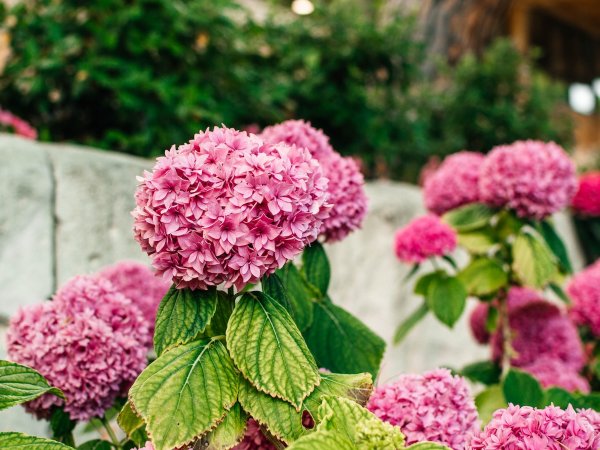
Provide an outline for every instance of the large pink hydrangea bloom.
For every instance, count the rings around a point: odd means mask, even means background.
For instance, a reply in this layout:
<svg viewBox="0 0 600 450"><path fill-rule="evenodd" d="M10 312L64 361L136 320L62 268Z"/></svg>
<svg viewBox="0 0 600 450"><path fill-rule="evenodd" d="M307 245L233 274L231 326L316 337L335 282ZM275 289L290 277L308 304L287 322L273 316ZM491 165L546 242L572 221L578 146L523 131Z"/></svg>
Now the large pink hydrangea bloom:
<svg viewBox="0 0 600 450"><path fill-rule="evenodd" d="M567 285L567 293L571 297L572 303L569 312L571 317L576 324L588 327L596 337L600 337L600 262L596 262L573 277Z"/></svg>
<svg viewBox="0 0 600 450"><path fill-rule="evenodd" d="M125 260L104 268L97 273L98 276L107 280L121 293L132 301L141 311L149 326L150 338L153 334L156 316L159 304L167 292L170 286L168 282L161 278L157 277L154 271L144 264L134 261L129 261Z"/></svg>
<svg viewBox="0 0 600 450"><path fill-rule="evenodd" d="M495 147L487 156L481 168L479 183L480 196L483 201L494 207L505 207L515 211L519 216L537 219L541 219L569 205L577 186L574 164L562 148L553 142L548 143L530 140L515 142L509 145Z"/></svg>
<svg viewBox="0 0 600 450"><path fill-rule="evenodd" d="M420 263L431 257L445 255L451 252L456 248L457 242L457 237L455 231L449 226L444 223L436 215L429 214L413 220L407 225L396 232L395 239L395 249L397 257L402 261L408 263Z"/></svg>
<svg viewBox="0 0 600 450"><path fill-rule="evenodd" d="M289 120L279 124L265 128L261 135L267 142L275 143L282 142L306 148L319 162L323 170L324 176L329 179L328 191L330 195L329 201L332 205L330 216L324 220L320 233L324 240L331 242L343 240L349 233L360 228L367 212L367 198L364 189L364 179L358 165L354 159L340 156L329 144L329 138L320 130L313 128L310 123L300 120Z"/></svg>
<svg viewBox="0 0 600 450"><path fill-rule="evenodd" d="M553 406L549 406L543 409L538 409L527 406L518 406L510 405L505 409L500 409L495 412L491 421L470 442L467 448L471 450L515 450L520 449L543 450L597 450L600 446L600 414L591 410L582 410L576 411L570 406L565 410Z"/></svg>
<svg viewBox="0 0 600 450"><path fill-rule="evenodd" d="M152 257L153 265L161 275L172 280L181 288L203 289L224 283L225 287L235 286L239 289L274 271L299 254L305 246L317 238L323 219L328 218L327 183L318 163L305 149L283 144L266 144L257 136L223 127L215 127L212 131L200 132L189 143L167 151L164 157L159 158L152 172L146 172L137 189L134 228L136 238L146 252Z"/></svg>
<svg viewBox="0 0 600 450"><path fill-rule="evenodd" d="M543 356L538 358L530 364L521 368L535 377L541 384L544 388L555 387L559 387L568 391L578 391L584 393L590 393L590 386L588 380L560 360L547 356Z"/></svg>
<svg viewBox="0 0 600 450"><path fill-rule="evenodd" d="M401 376L396 382L376 388L366 407L383 420L400 427L406 438L407 444L428 440L445 444L456 450L464 449L469 435L479 430L478 414L464 378L452 375L448 369L438 369L420 375L408 374Z"/></svg>
<svg viewBox="0 0 600 450"><path fill-rule="evenodd" d="M440 215L452 209L471 203L479 201L479 190L478 186L480 169L485 157L482 153L463 151L446 157L441 165L425 179L423 193L426 207L430 212Z"/></svg>
<svg viewBox="0 0 600 450"><path fill-rule="evenodd" d="M113 403L118 396L123 395L146 365L146 353L147 325L140 312L129 300L115 290L108 281L89 277L76 277L58 291L53 301L23 308L12 318L8 332L8 354L13 361L34 368L47 378L51 384L63 390L67 399L64 409L74 419L85 421L103 414ZM64 401L52 395L45 395L26 404L26 408L37 416L48 418L54 405L63 405Z"/></svg>
<svg viewBox="0 0 600 450"><path fill-rule="evenodd" d="M595 217L600 216L600 172L596 171L583 174L579 179L578 189L571 203L572 208L578 213L587 216Z"/></svg>

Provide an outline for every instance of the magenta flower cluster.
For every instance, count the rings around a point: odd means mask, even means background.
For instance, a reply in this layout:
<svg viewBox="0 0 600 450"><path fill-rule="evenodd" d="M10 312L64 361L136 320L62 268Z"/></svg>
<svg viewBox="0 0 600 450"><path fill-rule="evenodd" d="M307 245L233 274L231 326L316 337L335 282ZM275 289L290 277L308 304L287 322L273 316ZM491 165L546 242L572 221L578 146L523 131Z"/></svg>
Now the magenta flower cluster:
<svg viewBox="0 0 600 450"><path fill-rule="evenodd" d="M600 262L596 262L573 277L567 285L567 292L571 298L572 302L569 313L573 321L578 325L588 327L596 337L600 337Z"/></svg>
<svg viewBox="0 0 600 450"><path fill-rule="evenodd" d="M299 120L290 120L264 129L261 136L265 141L275 144L281 142L305 148L318 160L322 168L324 176L329 179L328 192L332 207L329 217L324 220L320 233L324 240L331 242L343 240L350 233L360 228L367 212L367 198L364 189L364 178L355 160L348 157L343 157L332 148L327 137L322 131L312 127L310 123Z"/></svg>
<svg viewBox="0 0 600 450"><path fill-rule="evenodd" d="M22 119L16 116L12 113L8 111L0 109L0 126L8 127L14 131L14 133L23 137L34 140L37 139L38 134L36 129L32 127L29 123Z"/></svg>
<svg viewBox="0 0 600 450"><path fill-rule="evenodd" d="M318 163L305 149L283 144L270 145L256 136L223 127L215 127L212 131L200 132L187 144L172 148L159 158L152 172L146 172L137 188L134 231L137 240L152 259L153 265L161 275L172 280L181 288L203 289L223 284L227 287L235 286L239 289L274 271L299 254L305 246L317 238L324 219L328 218L327 183Z"/></svg>
<svg viewBox="0 0 600 450"><path fill-rule="evenodd" d="M396 382L376 388L366 407L383 420L401 428L408 444L426 440L445 444L456 450L465 449L468 437L479 430L478 414L464 378L452 375L448 369L438 369L420 375L410 374L402 375Z"/></svg>
<svg viewBox="0 0 600 450"><path fill-rule="evenodd" d="M235 446L232 450L276 450L275 446L263 433L258 422L251 418L247 422L247 427L243 438L241 442Z"/></svg>
<svg viewBox="0 0 600 450"><path fill-rule="evenodd" d="M485 157L482 153L463 151L446 157L441 165L430 175L425 179L423 190L425 205L429 211L439 215L458 207L479 201L479 172Z"/></svg>
<svg viewBox="0 0 600 450"><path fill-rule="evenodd" d="M600 446L600 414L592 410L582 410L576 411L570 406L565 410L553 406L549 406L543 409L538 409L527 406L518 406L510 405L505 409L500 409L495 412L491 421L470 442L467 448L471 450L497 450L528 449L535 450L539 449L552 450L597 450Z"/></svg>
<svg viewBox="0 0 600 450"><path fill-rule="evenodd" d="M98 276L107 280L114 286L116 290L132 301L141 311L149 326L150 341L152 339L157 310L162 299L167 292L170 286L168 282L161 278L157 277L154 271L144 264L134 261L129 261L125 260L104 268L98 272Z"/></svg>
<svg viewBox="0 0 600 450"><path fill-rule="evenodd" d="M577 187L574 164L563 149L555 143L528 140L515 142L509 145L495 147L485 159L481 168L479 182L479 193L484 202L495 207L504 207L515 211L521 217L542 219L569 205Z"/></svg>
<svg viewBox="0 0 600 450"><path fill-rule="evenodd" d="M407 225L396 232L395 239L395 249L397 257L402 261L408 263L420 263L431 257L446 255L454 250L457 244L457 237L455 231L449 226L441 221L437 215L429 214L413 220Z"/></svg>
<svg viewBox="0 0 600 450"><path fill-rule="evenodd" d="M544 388L555 387L559 387L568 391L572 392L576 391L586 393L590 393L590 386L588 380L582 376L562 361L558 359L548 356L542 356L537 358L528 365L521 368L535 377Z"/></svg>
<svg viewBox="0 0 600 450"><path fill-rule="evenodd" d="M115 289L108 281L91 276L79 276L69 281L56 294L52 301L23 308L12 318L8 332L8 354L13 361L34 368L47 378L51 384L63 390L67 399L64 408L71 418L85 421L103 414L113 403L117 397L123 395L146 365L148 331L146 321L137 307ZM54 405L62 405L64 401L52 395L45 395L26 404L27 409L39 417L48 417Z"/></svg>
<svg viewBox="0 0 600 450"><path fill-rule="evenodd" d="M591 172L583 174L579 179L578 188L571 204L574 211L582 215L592 217L600 216L600 172Z"/></svg>

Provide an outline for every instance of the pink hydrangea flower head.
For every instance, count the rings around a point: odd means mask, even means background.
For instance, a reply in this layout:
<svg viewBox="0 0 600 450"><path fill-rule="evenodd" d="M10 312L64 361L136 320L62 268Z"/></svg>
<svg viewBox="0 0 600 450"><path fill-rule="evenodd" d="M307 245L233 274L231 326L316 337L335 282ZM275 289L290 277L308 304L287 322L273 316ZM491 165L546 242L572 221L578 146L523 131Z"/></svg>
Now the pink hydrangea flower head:
<svg viewBox="0 0 600 450"><path fill-rule="evenodd" d="M72 419L87 421L93 417L100 416L111 406L117 397L123 395L146 365L146 343L142 341L147 335L146 324L139 310L131 305L127 299L110 288L110 284L98 287L93 277L79 277L68 284L67 296L61 299L57 297L52 301L23 308L12 318L7 335L9 357L14 361L34 368L47 378L51 384L61 389L66 394L67 402L51 395L45 395L26 404L27 409L39 417L48 418L54 405L63 406ZM86 294L95 293L95 297L68 297L77 289L87 284Z"/></svg>
<svg viewBox="0 0 600 450"><path fill-rule="evenodd" d="M569 312L570 316L575 323L581 326L587 326L596 337L600 337L600 262L597 262L574 276L567 285L567 292L570 297L572 302Z"/></svg>
<svg viewBox="0 0 600 450"><path fill-rule="evenodd" d="M261 136L265 141L273 144L282 142L309 150L313 157L320 161L326 159L336 153L329 141L329 137L320 129L314 128L311 123L303 120L288 120L281 123L267 127L262 131Z"/></svg>
<svg viewBox="0 0 600 450"><path fill-rule="evenodd" d="M539 358L544 356L559 361L576 372L582 368L585 362L585 356L583 346L576 327L566 314L561 311L558 307L544 300L528 303L523 306L515 308L509 308L509 321L512 334L512 345L516 353L511 362L515 367L524 367L533 363ZM492 337L491 342L493 359L499 361L503 354L501 331L497 330Z"/></svg>
<svg viewBox="0 0 600 450"><path fill-rule="evenodd" d="M289 120L280 124L265 128L261 136L268 142L275 144L281 142L306 148L319 162L323 170L324 176L329 179L328 191L329 195L329 202L332 206L329 218L324 220L320 233L324 240L332 242L343 240L349 233L360 228L367 212L367 199L364 187L364 178L356 161L348 157L344 158L331 147L328 137L320 130L315 129L307 122L299 120Z"/></svg>
<svg viewBox="0 0 600 450"><path fill-rule="evenodd" d="M445 255L451 252L456 248L457 242L457 238L456 234L452 228L443 222L436 215L429 214L413 220L407 225L396 232L395 239L395 249L397 257L402 261L408 263L420 263L431 257Z"/></svg>
<svg viewBox="0 0 600 450"><path fill-rule="evenodd" d="M600 171L590 172L580 175L577 191L572 201L571 205L574 211L582 215L594 217L600 216Z"/></svg>
<svg viewBox="0 0 600 450"><path fill-rule="evenodd" d="M543 409L538 409L527 406L518 406L510 405L505 409L500 409L495 412L492 419L485 427L483 431L477 433L471 440L467 448L471 450L501 450L505 449L558 450L597 450L600 445L600 414L590 410L582 410L576 411L570 406L565 410L553 406L549 406Z"/></svg>
<svg viewBox="0 0 600 450"><path fill-rule="evenodd" d="M554 359L547 356L543 356L538 358L530 364L521 368L535 377L541 384L544 388L554 387L558 387L572 392L576 391L586 393L590 393L590 386L588 381L582 376L570 367L560 360Z"/></svg>
<svg viewBox="0 0 600 450"><path fill-rule="evenodd" d="M445 444L456 450L461 450L465 448L467 436L479 430L478 414L466 383L462 377L454 376L446 369L437 369L420 375L408 374L400 376L396 382L376 388L366 407L381 419L399 427L404 434L408 445L425 440Z"/></svg>
<svg viewBox="0 0 600 450"><path fill-rule="evenodd" d="M495 147L484 160L480 173L479 186L481 199L493 207L504 207L515 211L521 217L541 219L556 212L569 205L577 186L574 164L563 149L555 143L528 140L514 142L513 144Z"/></svg>
<svg viewBox="0 0 600 450"><path fill-rule="evenodd" d="M483 154L475 152L462 151L449 156L445 159L438 169L425 179L423 192L426 207L430 212L440 215L450 210L461 206L479 201L479 190L478 186L480 169L485 158Z"/></svg>
<svg viewBox="0 0 600 450"><path fill-rule="evenodd" d="M144 264L134 261L129 261L125 260L106 267L99 271L97 275L107 280L121 293L133 302L141 311L149 326L149 333L153 335L157 310L160 303L170 287L168 282L157 276L153 270Z"/></svg>
<svg viewBox="0 0 600 450"><path fill-rule="evenodd" d="M135 235L142 248L151 256L153 265L161 276L173 280L179 288L204 289L222 284L240 289L247 284L257 282L261 277L274 271L299 254L305 246L316 239L324 219L328 217L330 206L327 202L327 182L318 163L307 150L285 144L266 144L257 136L224 127L215 127L212 131L200 132L189 143L167 151L164 157L159 158L152 172L146 172L136 192L137 207L133 210Z"/></svg>
<svg viewBox="0 0 600 450"><path fill-rule="evenodd" d="M231 450L276 450L275 446L262 432L259 423L252 419L247 420L247 426L243 440Z"/></svg>

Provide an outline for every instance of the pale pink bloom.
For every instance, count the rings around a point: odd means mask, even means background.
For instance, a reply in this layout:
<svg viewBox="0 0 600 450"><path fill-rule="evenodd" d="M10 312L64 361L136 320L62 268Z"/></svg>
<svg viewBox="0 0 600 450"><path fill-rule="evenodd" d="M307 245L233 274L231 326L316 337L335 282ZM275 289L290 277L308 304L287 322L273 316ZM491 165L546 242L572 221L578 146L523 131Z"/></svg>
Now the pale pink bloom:
<svg viewBox="0 0 600 450"><path fill-rule="evenodd" d="M543 356L538 358L530 364L521 368L535 377L541 384L545 388L554 387L558 387L572 392L577 391L584 393L590 393L590 386L588 381L575 370L559 360L547 356Z"/></svg>
<svg viewBox="0 0 600 450"><path fill-rule="evenodd" d="M474 402L466 382L462 377L454 376L446 369L437 369L420 375L408 374L400 376L396 382L376 387L366 407L383 420L401 428L409 445L421 441L431 441L445 444L456 450L464 449L469 435L478 431L480 424Z"/></svg>
<svg viewBox="0 0 600 450"><path fill-rule="evenodd" d="M572 201L571 205L574 211L581 215L593 217L600 216L600 171L595 172L589 172L584 174L579 178L578 189Z"/></svg>
<svg viewBox="0 0 600 450"><path fill-rule="evenodd" d="M461 206L479 201L479 173L485 157L482 153L463 151L446 157L441 165L425 179L423 192L426 208L436 214L440 215L448 211Z"/></svg>
<svg viewBox="0 0 600 450"><path fill-rule="evenodd" d="M597 262L574 276L567 285L567 292L570 297L572 302L569 312L572 319L577 325L588 327L596 337L600 337L600 262Z"/></svg>
<svg viewBox="0 0 600 450"><path fill-rule="evenodd" d="M555 143L528 140L514 142L513 144L495 147L485 159L480 171L479 188L481 199L493 207L503 207L513 210L521 217L541 219L558 211L569 205L576 190L577 184L574 164L564 150Z"/></svg>
<svg viewBox="0 0 600 450"><path fill-rule="evenodd" d="M436 215L429 214L412 220L409 224L397 231L395 237L395 249L397 257L402 261L408 263L420 263L431 257L442 256L452 252L456 248L457 242L456 234L453 229L444 223Z"/></svg>
<svg viewBox="0 0 600 450"><path fill-rule="evenodd" d="M318 163L306 149L284 144L268 144L256 136L224 127L216 127L211 131L200 132L187 144L168 150L164 157L158 158L153 171L145 173L136 192L137 206L133 212L135 236L142 248L151 256L153 265L159 274L181 288L204 289L222 284L240 289L248 283L256 283L261 277L274 271L299 254L304 247L316 239L323 222L328 217L331 206L327 202L327 181Z"/></svg>

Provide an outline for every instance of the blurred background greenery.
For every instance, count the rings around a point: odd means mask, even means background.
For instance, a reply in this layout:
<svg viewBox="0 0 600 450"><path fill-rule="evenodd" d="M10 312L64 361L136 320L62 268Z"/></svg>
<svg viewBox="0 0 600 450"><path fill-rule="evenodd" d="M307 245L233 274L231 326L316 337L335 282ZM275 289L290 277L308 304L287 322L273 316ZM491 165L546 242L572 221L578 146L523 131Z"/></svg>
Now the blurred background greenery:
<svg viewBox="0 0 600 450"><path fill-rule="evenodd" d="M0 104L38 127L42 141L69 141L141 156L156 156L175 143L183 143L198 130L217 124L253 129L290 118L303 118L324 129L339 152L360 157L367 175L415 181L421 168L431 156L440 156L463 149L487 151L495 145L525 138L552 140L569 147L572 137L569 115L564 112L565 86L550 79L534 66L535 54L521 52L507 39L498 39L477 57L467 52L450 65L443 58L433 61L420 37L415 14L383 8L381 2L339 0L318 2L312 15L294 16L286 2L264 2L260 17L249 7L232 0L100 0L85 2L70 0L26 0L2 11L3 30L11 48L0 76ZM423 70L424 61L435 66L434 75Z"/></svg>

